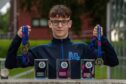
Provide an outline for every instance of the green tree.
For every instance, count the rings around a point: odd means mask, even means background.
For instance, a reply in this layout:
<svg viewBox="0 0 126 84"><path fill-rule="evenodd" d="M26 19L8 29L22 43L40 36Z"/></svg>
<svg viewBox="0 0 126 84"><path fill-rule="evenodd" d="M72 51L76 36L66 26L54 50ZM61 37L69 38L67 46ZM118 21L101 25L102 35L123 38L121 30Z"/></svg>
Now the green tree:
<svg viewBox="0 0 126 84"><path fill-rule="evenodd" d="M0 33L4 33L8 32L9 24L9 12L5 13L7 14L0 14Z"/></svg>

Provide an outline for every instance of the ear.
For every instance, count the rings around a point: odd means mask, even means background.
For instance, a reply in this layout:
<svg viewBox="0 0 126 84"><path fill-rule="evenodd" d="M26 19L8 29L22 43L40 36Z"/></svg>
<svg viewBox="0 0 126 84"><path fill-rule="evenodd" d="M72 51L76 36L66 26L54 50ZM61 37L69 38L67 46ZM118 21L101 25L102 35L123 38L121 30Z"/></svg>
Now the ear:
<svg viewBox="0 0 126 84"><path fill-rule="evenodd" d="M70 29L72 25L72 20L70 20L68 26Z"/></svg>
<svg viewBox="0 0 126 84"><path fill-rule="evenodd" d="M48 24L49 28L52 28L52 24L50 20L48 20Z"/></svg>

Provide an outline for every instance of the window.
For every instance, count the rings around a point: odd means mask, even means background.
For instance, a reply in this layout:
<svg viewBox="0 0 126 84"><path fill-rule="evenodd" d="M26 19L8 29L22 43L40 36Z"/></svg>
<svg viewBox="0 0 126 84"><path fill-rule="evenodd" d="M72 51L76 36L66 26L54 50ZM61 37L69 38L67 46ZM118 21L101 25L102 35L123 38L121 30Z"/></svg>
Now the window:
<svg viewBox="0 0 126 84"><path fill-rule="evenodd" d="M38 19L34 19L32 22L32 24L34 27L38 27L39 25L39 20Z"/></svg>
<svg viewBox="0 0 126 84"><path fill-rule="evenodd" d="M48 23L47 19L39 18L34 18L36 19L32 19L32 26L35 27L44 27L48 25Z"/></svg>
<svg viewBox="0 0 126 84"><path fill-rule="evenodd" d="M47 20L45 19L40 19L40 26L47 26L48 24Z"/></svg>

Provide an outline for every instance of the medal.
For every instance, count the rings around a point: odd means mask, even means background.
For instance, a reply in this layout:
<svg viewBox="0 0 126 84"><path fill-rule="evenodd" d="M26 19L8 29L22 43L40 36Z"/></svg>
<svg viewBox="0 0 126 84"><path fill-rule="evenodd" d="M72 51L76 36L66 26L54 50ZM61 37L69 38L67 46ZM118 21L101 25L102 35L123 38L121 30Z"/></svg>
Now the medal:
<svg viewBox="0 0 126 84"><path fill-rule="evenodd" d="M98 28L97 32L98 31L97 35L98 41L97 45L98 43L98 57L95 62L97 66L98 65L103 65L104 62L102 58L102 54L101 43L101 28L99 24L97 30Z"/></svg>
<svg viewBox="0 0 126 84"><path fill-rule="evenodd" d="M102 58L98 58L95 60L95 64L98 65L103 65L103 61L104 62Z"/></svg>

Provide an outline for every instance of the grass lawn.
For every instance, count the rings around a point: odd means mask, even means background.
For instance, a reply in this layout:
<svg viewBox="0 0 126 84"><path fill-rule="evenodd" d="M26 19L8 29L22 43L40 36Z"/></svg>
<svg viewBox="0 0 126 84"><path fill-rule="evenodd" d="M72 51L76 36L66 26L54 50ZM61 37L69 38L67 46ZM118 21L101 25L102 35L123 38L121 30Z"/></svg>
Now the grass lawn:
<svg viewBox="0 0 126 84"><path fill-rule="evenodd" d="M19 68L9 69L9 76L15 76L15 75L20 73L23 72L27 71L33 68L34 67L28 67L26 68Z"/></svg>
<svg viewBox="0 0 126 84"><path fill-rule="evenodd" d="M114 79L126 79L126 73L125 75L126 69L126 67L123 67L126 65L122 66L118 66L113 68L111 68L112 73L111 71L111 78Z"/></svg>
<svg viewBox="0 0 126 84"><path fill-rule="evenodd" d="M103 65L101 66L97 66L96 64L95 69L95 78L98 79L106 79L107 77L107 67Z"/></svg>
<svg viewBox="0 0 126 84"><path fill-rule="evenodd" d="M12 41L13 40L0 40L0 58L2 58L6 57L7 52L10 45ZM45 44L49 42L49 40L34 40L36 41L30 40L30 47L42 44ZM18 53L21 53L22 49L22 46L20 46Z"/></svg>

